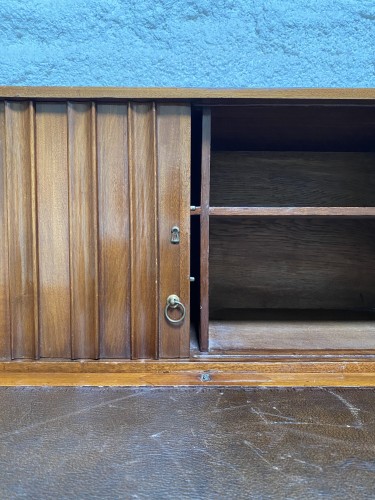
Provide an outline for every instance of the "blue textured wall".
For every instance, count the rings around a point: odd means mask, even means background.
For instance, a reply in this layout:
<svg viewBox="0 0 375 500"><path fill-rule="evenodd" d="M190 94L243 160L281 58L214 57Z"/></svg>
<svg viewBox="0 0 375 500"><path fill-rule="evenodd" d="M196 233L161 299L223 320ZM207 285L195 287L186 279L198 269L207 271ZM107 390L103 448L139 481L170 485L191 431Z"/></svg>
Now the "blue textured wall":
<svg viewBox="0 0 375 500"><path fill-rule="evenodd" d="M210 87L375 86L375 0L85 0L0 0L0 85L80 85L119 86L205 86Z"/></svg>

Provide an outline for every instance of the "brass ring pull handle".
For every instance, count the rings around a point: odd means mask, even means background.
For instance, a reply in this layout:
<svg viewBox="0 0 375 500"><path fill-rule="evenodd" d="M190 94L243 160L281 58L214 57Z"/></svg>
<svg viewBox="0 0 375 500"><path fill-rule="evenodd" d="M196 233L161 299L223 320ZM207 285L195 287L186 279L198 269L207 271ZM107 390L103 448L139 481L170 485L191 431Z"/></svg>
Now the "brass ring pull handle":
<svg viewBox="0 0 375 500"><path fill-rule="evenodd" d="M172 295L168 296L166 305L165 310L165 316L168 321L173 324L178 324L182 323L185 317L186 313L186 309L182 302L181 302L179 297L176 295ZM171 318L168 313L170 307L172 309L176 309L178 308L180 310L181 314L180 318L176 319Z"/></svg>

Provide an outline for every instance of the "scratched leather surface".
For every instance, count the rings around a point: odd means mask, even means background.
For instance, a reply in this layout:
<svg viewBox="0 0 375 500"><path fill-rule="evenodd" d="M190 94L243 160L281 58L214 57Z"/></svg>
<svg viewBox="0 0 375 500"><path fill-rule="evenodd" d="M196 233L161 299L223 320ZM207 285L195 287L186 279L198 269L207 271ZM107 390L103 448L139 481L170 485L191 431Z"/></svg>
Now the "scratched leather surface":
<svg viewBox="0 0 375 500"><path fill-rule="evenodd" d="M375 391L371 389L217 389L49 388L0 388L1 443L0 448L0 498L170 498L216 499L227 498L291 498L375 498L375 442L374 413Z"/></svg>

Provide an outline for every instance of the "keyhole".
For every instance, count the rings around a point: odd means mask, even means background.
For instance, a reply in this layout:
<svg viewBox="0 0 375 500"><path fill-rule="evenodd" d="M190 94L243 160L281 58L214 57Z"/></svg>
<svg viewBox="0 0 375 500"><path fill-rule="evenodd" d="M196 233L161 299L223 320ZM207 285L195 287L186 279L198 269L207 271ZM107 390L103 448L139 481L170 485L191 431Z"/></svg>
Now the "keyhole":
<svg viewBox="0 0 375 500"><path fill-rule="evenodd" d="M171 240L170 240L172 244L179 244L180 240L180 235L179 237L180 232L179 228L177 226L173 226L171 230Z"/></svg>

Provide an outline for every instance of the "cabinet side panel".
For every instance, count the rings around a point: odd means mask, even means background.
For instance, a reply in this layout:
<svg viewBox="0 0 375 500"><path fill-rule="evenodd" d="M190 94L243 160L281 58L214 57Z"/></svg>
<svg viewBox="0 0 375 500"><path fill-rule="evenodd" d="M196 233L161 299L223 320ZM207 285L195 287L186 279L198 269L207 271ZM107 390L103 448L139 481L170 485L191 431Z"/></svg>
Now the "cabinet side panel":
<svg viewBox="0 0 375 500"><path fill-rule="evenodd" d="M157 285L157 219L155 159L155 109L153 104L141 104L131 103L129 110L129 158L131 197L131 319L132 345L132 359L157 357L158 322L157 317L158 304Z"/></svg>
<svg viewBox="0 0 375 500"><path fill-rule="evenodd" d="M70 209L70 258L71 302L72 358L95 358L99 357L98 332L98 302L97 297L98 291L97 268L97 192L96 173L95 108L91 103L68 102L68 145Z"/></svg>
<svg viewBox="0 0 375 500"><path fill-rule="evenodd" d="M37 307L36 286L37 273L36 264L35 206L34 151L34 110L31 102L14 102L6 102L5 109L7 185L8 199L9 269L12 358L34 358L38 356L37 347Z"/></svg>
<svg viewBox="0 0 375 500"><path fill-rule="evenodd" d="M160 358L176 358L189 356L190 316L189 312L190 300L190 258L189 254L190 242L190 157L191 127L190 106L161 104L157 108L157 138L159 241L159 293L160 299L159 312ZM186 316L182 324L171 324L166 318L164 312L167 301L167 297L172 294L178 295L186 310ZM171 244L171 229L175 226L179 227L180 233L180 244ZM176 320L181 312L170 308L168 313Z"/></svg>
<svg viewBox="0 0 375 500"><path fill-rule="evenodd" d="M201 166L201 207L200 226L201 230L200 253L200 275L201 279L200 288L200 334L199 338L201 351L207 351L209 344L209 216L210 194L210 164L211 142L211 111L208 107L203 110L202 123L202 143Z"/></svg>
<svg viewBox="0 0 375 500"><path fill-rule="evenodd" d="M38 231L39 281L40 354L41 357L71 358L70 328L70 289L69 266L69 212L67 142L67 114L66 104L48 103L36 103L36 160Z"/></svg>
<svg viewBox="0 0 375 500"><path fill-rule="evenodd" d="M98 188L99 218L99 288L100 310L100 358L130 358L130 252L129 229L129 189L128 174L127 121L128 117L127 104L98 104L97 111Z"/></svg>
<svg viewBox="0 0 375 500"><path fill-rule="evenodd" d="M5 157L5 115L4 102L0 102L0 359L9 359L11 354L10 345L10 326L9 303L9 284L8 261L8 235L7 212L6 168Z"/></svg>

